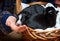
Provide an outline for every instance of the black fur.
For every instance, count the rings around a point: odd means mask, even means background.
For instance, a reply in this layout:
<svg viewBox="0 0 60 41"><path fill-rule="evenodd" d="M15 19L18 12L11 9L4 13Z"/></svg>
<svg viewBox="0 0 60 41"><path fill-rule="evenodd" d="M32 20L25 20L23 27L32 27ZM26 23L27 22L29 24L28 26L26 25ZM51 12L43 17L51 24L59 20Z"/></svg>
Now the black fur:
<svg viewBox="0 0 60 41"><path fill-rule="evenodd" d="M46 29L46 28L55 26L56 22L56 11L53 7L49 7L45 8L40 5L36 5L38 4L34 5L33 5L26 8L21 12L22 16L21 20L22 22L22 26L24 24L32 28L37 29Z"/></svg>

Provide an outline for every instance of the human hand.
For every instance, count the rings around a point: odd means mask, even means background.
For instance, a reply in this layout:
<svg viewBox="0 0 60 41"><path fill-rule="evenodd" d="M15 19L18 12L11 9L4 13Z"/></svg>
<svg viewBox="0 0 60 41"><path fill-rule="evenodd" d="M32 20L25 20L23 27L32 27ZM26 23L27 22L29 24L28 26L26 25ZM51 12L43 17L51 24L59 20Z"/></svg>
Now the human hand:
<svg viewBox="0 0 60 41"><path fill-rule="evenodd" d="M28 27L25 25L21 25L17 26L16 23L16 18L13 16L9 16L7 20L6 21L6 25L10 27L13 31L17 32L21 32L25 31Z"/></svg>
<svg viewBox="0 0 60 41"><path fill-rule="evenodd" d="M13 31L18 32L22 32L28 29L29 28L25 25L21 25L17 26L18 25L12 25L11 28Z"/></svg>
<svg viewBox="0 0 60 41"><path fill-rule="evenodd" d="M16 18L13 16L9 16L6 21L6 25L10 27L11 27L11 25L16 23Z"/></svg>

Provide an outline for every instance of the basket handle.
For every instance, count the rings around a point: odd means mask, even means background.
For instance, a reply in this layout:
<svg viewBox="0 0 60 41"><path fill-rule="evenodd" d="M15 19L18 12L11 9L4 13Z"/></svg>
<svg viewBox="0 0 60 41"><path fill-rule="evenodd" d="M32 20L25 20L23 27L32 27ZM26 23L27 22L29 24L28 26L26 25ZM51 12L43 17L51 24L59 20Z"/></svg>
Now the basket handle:
<svg viewBox="0 0 60 41"><path fill-rule="evenodd" d="M16 0L16 13L19 14L19 13L22 9L21 2L21 0Z"/></svg>

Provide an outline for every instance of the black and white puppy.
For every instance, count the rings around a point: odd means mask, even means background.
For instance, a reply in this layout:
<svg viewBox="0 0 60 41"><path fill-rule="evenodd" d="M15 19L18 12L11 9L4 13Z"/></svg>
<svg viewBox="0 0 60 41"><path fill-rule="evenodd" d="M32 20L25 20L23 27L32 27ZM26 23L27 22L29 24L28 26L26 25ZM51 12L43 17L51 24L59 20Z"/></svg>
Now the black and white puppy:
<svg viewBox="0 0 60 41"><path fill-rule="evenodd" d="M50 7L44 8L43 6L36 4L37 5L33 5L26 8L19 14L19 19L17 20L21 21L22 25L24 25L24 24L34 29L44 29L55 26L56 22L57 11L52 7ZM20 17L21 14L22 17Z"/></svg>

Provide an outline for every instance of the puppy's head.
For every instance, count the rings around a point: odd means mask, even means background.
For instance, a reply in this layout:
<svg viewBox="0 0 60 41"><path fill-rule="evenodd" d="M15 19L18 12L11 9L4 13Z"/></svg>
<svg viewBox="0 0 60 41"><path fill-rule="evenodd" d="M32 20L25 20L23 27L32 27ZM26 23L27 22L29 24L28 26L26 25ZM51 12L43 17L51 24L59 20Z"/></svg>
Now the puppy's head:
<svg viewBox="0 0 60 41"><path fill-rule="evenodd" d="M56 11L53 7L49 7L45 8L40 5L33 5L27 8L22 11L22 16L21 20L22 24L24 24L32 28L37 29L45 29L49 27L53 27L55 25L56 21Z"/></svg>

